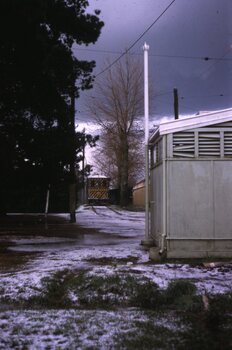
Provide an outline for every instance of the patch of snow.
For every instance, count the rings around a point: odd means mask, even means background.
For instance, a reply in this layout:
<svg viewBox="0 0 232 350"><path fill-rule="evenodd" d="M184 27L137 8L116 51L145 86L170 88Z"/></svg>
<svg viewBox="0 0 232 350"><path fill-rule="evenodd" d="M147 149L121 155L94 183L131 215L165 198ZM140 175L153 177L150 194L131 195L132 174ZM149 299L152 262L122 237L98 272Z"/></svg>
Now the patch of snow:
<svg viewBox="0 0 232 350"><path fill-rule="evenodd" d="M84 227L95 228L97 232L81 235L76 239L64 238L23 236L19 238L7 235L0 238L7 240L11 239L16 244L9 249L19 252L41 252L33 257L24 265L20 266L20 270L0 273L1 283L1 296L13 299L26 299L41 292L41 279L63 269L78 270L86 269L97 275L102 274L140 274L152 280L162 288L166 288L169 282L178 279L187 279L196 285L199 293L224 293L231 291L232 281L232 265L222 266L216 266L212 268L206 268L202 266L193 267L186 264L157 264L149 263L148 253L141 248L140 242L144 234L144 212L132 212L104 207L89 207L83 206L78 209L77 216L78 224ZM101 259L106 259L102 264Z"/></svg>
<svg viewBox="0 0 232 350"><path fill-rule="evenodd" d="M138 323L152 322L156 326L162 326L175 332L179 330L179 322L171 318L167 319L161 318L157 319L154 315L149 317L144 311L130 309L132 310L109 311L93 310L49 310L41 312L41 310L25 311L14 311L0 312L0 349L27 349L31 350L46 349L68 349L72 350L92 348L97 349L110 349L121 348L120 339L120 334L124 335L133 332L138 335Z"/></svg>

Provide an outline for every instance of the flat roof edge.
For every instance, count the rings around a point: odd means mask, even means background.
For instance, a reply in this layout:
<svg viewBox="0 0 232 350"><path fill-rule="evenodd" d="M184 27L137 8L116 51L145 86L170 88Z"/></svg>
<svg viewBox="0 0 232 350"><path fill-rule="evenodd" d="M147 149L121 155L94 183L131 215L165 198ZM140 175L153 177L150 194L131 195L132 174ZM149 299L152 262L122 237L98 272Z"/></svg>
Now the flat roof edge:
<svg viewBox="0 0 232 350"><path fill-rule="evenodd" d="M153 133L148 141L152 142L159 136L180 131L189 130L211 125L225 122L232 121L232 108L221 110L216 111L208 112L188 118L162 122L159 126Z"/></svg>

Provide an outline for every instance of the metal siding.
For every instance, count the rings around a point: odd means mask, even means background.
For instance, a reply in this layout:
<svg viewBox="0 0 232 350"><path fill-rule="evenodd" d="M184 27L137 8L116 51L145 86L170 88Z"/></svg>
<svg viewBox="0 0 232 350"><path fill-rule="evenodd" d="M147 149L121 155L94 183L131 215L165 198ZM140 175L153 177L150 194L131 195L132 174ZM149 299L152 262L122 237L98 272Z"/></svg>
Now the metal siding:
<svg viewBox="0 0 232 350"><path fill-rule="evenodd" d="M183 237L188 238L207 238L213 236L213 183L212 161L207 161L203 162L199 161L189 162L191 161L176 161L172 162L169 162L168 189L169 206L168 211L169 230L168 235L171 238L179 238ZM192 245L190 241L188 245Z"/></svg>
<svg viewBox="0 0 232 350"><path fill-rule="evenodd" d="M163 184L163 173L162 164L159 165L151 170L151 190L150 195L151 195L150 199L151 213L151 237L155 240L157 244L159 243L160 235L162 232L162 210L163 202L162 198Z"/></svg>
<svg viewBox="0 0 232 350"><path fill-rule="evenodd" d="M217 237L228 238L232 239L232 162L224 161L214 161L214 188L215 196L214 194L215 202L215 236Z"/></svg>
<svg viewBox="0 0 232 350"><path fill-rule="evenodd" d="M169 134L162 137L167 139L167 186L164 204L164 175L162 162L156 167L151 170L151 230L152 236L160 248L160 235L164 233L164 221L163 212L167 212L167 239L167 257L173 258L190 257L232 257L232 127L231 122L214 125L211 120L208 126L195 128L183 132L181 137L187 132L194 131L194 158L179 157L174 157L172 146L174 142L176 148L174 151L183 155L183 147L186 140L181 138L179 143L175 135ZM177 136L181 136L179 130Z"/></svg>

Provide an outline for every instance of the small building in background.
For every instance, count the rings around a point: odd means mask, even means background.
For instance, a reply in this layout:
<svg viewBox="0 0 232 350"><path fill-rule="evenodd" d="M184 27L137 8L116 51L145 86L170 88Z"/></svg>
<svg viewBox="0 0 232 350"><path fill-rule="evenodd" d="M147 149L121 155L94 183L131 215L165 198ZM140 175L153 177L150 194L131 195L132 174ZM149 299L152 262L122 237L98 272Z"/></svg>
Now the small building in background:
<svg viewBox="0 0 232 350"><path fill-rule="evenodd" d="M161 123L150 139L151 162L150 173L150 214L151 218L150 237L155 243L160 254L165 253L168 258L209 257L232 257L232 108L219 111L201 114L194 117ZM155 252L155 247L150 250Z"/></svg>
<svg viewBox="0 0 232 350"><path fill-rule="evenodd" d="M145 180L143 179L134 186L132 190L133 204L134 206L141 207L145 207Z"/></svg>
<svg viewBox="0 0 232 350"><path fill-rule="evenodd" d="M105 204L109 202L109 194L110 178L103 176L96 175L94 176L89 176L87 180L87 193L88 203L93 204Z"/></svg>

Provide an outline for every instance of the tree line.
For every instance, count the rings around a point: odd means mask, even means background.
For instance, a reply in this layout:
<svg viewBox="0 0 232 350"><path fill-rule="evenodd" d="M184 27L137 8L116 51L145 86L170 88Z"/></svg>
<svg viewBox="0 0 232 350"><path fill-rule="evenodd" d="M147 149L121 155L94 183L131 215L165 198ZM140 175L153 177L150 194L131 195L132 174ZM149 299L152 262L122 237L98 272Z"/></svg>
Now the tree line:
<svg viewBox="0 0 232 350"><path fill-rule="evenodd" d="M79 60L73 55L72 48L74 44L87 44L96 43L104 23L98 18L100 13L97 9L93 14L87 13L88 1L84 0L1 0L0 5L0 160L1 164L0 181L0 212L5 213L12 202L12 195L20 189L27 190L30 186L32 193L38 186L38 192L43 193L49 185L62 184L69 186L69 208L72 222L75 220L75 194L76 172L78 165L78 156L84 141L93 144L96 140L90 136L83 141L83 135L75 131L75 100L81 91L92 88L93 78L92 72L96 62ZM16 201L23 194L19 192Z"/></svg>
<svg viewBox="0 0 232 350"><path fill-rule="evenodd" d="M82 90L92 89L94 79L93 72L96 62L80 60L72 52L73 45L87 45L96 42L104 24L99 18L100 10L95 10L93 14L88 13L88 0L1 0L0 5L0 160L1 164L0 181L0 213L19 210L41 211L45 208L46 192L50 187L53 200L51 210L58 211L70 211L70 221L75 221L77 175L82 155L82 151L87 143L93 147L98 139L75 130L75 102ZM95 153L98 171L111 178L111 182L120 189L120 203L123 207L129 203L129 188L143 176L143 154L141 150L142 143L136 118L143 112L143 79L142 64L133 57L127 54L95 81L95 98L88 102L89 113L102 128L100 145Z"/></svg>

